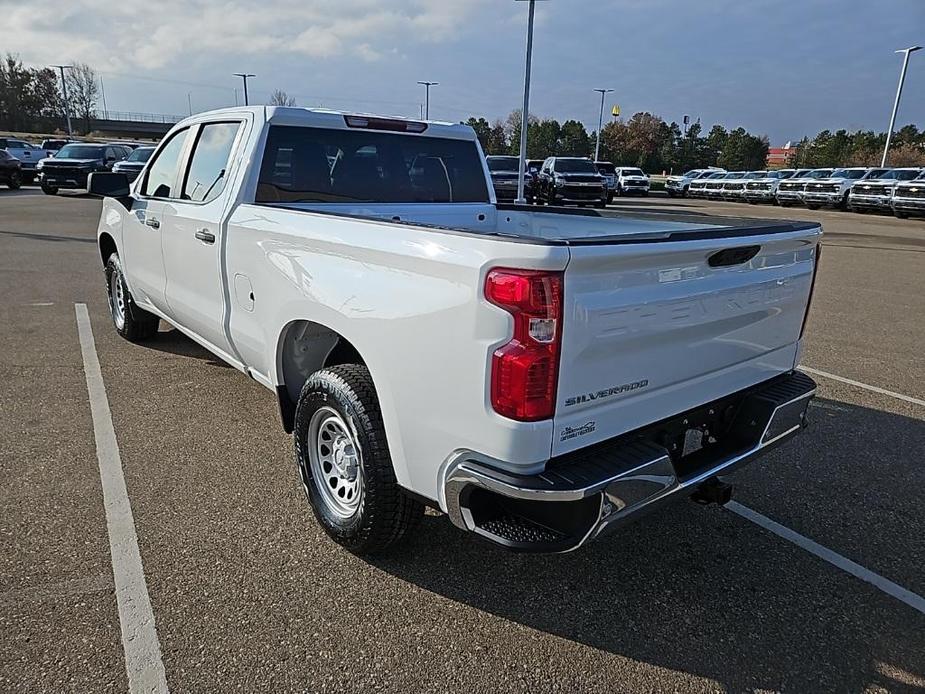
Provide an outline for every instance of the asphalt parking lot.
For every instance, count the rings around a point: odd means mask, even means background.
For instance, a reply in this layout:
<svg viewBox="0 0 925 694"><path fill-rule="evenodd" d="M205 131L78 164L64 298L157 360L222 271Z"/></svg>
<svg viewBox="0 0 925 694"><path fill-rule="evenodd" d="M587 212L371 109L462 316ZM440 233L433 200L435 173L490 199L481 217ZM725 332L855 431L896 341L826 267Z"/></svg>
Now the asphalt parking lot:
<svg viewBox="0 0 925 694"><path fill-rule="evenodd" d="M908 692L925 690L925 468L925 220L665 198L619 199L614 207L821 220L827 233L803 361L820 384L808 432L734 476L736 508L676 504L571 555L537 556L507 554L456 531L446 518L428 515L413 543L392 557L370 561L349 555L326 539L301 496L289 440L279 426L275 403L265 390L163 324L157 341L142 347L121 340L111 328L94 234L100 202L82 196L49 197L29 189L0 193L0 489L0 692L125 692L128 683L120 627L100 474L75 306L86 303L131 506L167 684L173 692L259 691L698 692Z"/></svg>

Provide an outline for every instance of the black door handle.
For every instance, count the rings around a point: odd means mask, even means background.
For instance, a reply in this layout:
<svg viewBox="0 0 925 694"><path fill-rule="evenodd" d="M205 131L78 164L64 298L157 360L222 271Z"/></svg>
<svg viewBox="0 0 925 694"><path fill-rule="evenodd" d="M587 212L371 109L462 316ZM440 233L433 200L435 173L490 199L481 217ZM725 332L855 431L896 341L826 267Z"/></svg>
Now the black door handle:
<svg viewBox="0 0 925 694"><path fill-rule="evenodd" d="M202 241L207 244L213 244L216 239L215 235L210 232L206 229L201 229L196 231L195 236L198 240Z"/></svg>
<svg viewBox="0 0 925 694"><path fill-rule="evenodd" d="M160 223L158 219L151 217L147 217L145 221L146 225L152 228L157 229L160 227Z"/></svg>

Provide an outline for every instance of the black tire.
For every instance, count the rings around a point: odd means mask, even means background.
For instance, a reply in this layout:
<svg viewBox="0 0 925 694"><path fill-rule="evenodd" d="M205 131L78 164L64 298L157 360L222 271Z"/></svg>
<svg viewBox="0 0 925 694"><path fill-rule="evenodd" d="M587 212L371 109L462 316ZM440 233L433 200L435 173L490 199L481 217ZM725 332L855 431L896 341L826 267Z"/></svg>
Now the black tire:
<svg viewBox="0 0 925 694"><path fill-rule="evenodd" d="M16 190L20 188L22 184L22 177L19 171L15 170L10 173L7 183L8 188L12 190Z"/></svg>
<svg viewBox="0 0 925 694"><path fill-rule="evenodd" d="M783 208L791 207L791 203L786 201L777 200L778 207L779 206Z"/></svg>
<svg viewBox="0 0 925 694"><path fill-rule="evenodd" d="M806 207L811 210L817 210L821 207L819 205L815 204L807 204Z"/></svg>
<svg viewBox="0 0 925 694"><path fill-rule="evenodd" d="M894 210L894 214L896 218L903 219L907 219L909 218L909 214L907 212L900 210Z"/></svg>
<svg viewBox="0 0 925 694"><path fill-rule="evenodd" d="M681 198L685 198L689 197L689 186L683 188L682 191Z"/></svg>
<svg viewBox="0 0 925 694"><path fill-rule="evenodd" d="M112 321L117 333L122 337L131 342L142 342L155 336L158 330L159 321L158 317L140 308L135 304L124 278L120 260L117 253L113 253L108 259L105 270L106 287ZM121 307L119 303L119 296L113 296L114 289L121 292Z"/></svg>
<svg viewBox="0 0 925 694"><path fill-rule="evenodd" d="M674 198L676 195L676 193L672 190L668 189L667 192L668 197L670 198Z"/></svg>
<svg viewBox="0 0 925 694"><path fill-rule="evenodd" d="M56 195L58 192L58 187L48 186L42 183L41 188L42 192L47 195Z"/></svg>
<svg viewBox="0 0 925 694"><path fill-rule="evenodd" d="M389 451L376 392L371 376L364 365L344 364L321 370L311 375L302 388L296 410L294 433L295 456L304 490L317 520L332 539L354 554L369 555L385 552L405 539L421 520L424 510L423 505L404 491L397 483ZM327 483L314 476L310 450L314 443L309 440L313 421L333 410L350 429L360 451L358 458L359 495L358 508L347 517L334 512L325 499L325 493L319 486Z"/></svg>

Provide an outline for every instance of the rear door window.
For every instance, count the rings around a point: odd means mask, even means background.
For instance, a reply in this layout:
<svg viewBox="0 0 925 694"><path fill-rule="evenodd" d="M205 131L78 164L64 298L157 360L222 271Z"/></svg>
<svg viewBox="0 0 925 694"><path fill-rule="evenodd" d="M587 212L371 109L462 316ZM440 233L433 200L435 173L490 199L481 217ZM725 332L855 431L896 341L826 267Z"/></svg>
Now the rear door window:
<svg viewBox="0 0 925 694"><path fill-rule="evenodd" d="M191 201L204 203L216 199L222 192L225 186L230 156L240 126L239 122L205 123L200 129L185 179L182 199Z"/></svg>

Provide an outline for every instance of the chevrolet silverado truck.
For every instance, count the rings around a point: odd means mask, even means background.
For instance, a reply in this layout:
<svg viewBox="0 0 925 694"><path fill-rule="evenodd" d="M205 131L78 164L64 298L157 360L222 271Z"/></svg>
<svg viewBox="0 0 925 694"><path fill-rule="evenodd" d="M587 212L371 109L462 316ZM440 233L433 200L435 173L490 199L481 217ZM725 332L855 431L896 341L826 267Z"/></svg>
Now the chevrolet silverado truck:
<svg viewBox="0 0 925 694"><path fill-rule="evenodd" d="M882 168L854 167L836 169L829 177L807 183L804 189L803 200L808 209L817 209L823 206L828 206L843 210L847 209L850 190L857 182L872 179L877 179L889 170Z"/></svg>
<svg viewBox="0 0 925 694"><path fill-rule="evenodd" d="M848 209L855 211L864 210L872 210L891 211L894 189L901 182L914 180L923 170L918 168L896 168L887 170L879 176L869 178L852 187L849 193L847 204Z"/></svg>
<svg viewBox="0 0 925 694"><path fill-rule="evenodd" d="M925 215L925 169L912 181L898 183L893 190L892 204L895 217L904 219L912 215Z"/></svg>
<svg viewBox="0 0 925 694"><path fill-rule="evenodd" d="M730 488L716 479L800 432L816 385L797 369L822 231L817 223L728 220L671 213L613 213L497 204L484 156L470 126L285 107L243 107L199 114L177 124L159 144L134 183L119 173L91 173L90 192L104 197L97 242L113 326L129 342L157 341L160 318L272 392L285 430L292 433L299 478L315 517L330 537L356 554L382 552L409 535L428 505L444 512L456 526L513 551L570 551L667 501L688 495L723 502ZM595 199L605 190L596 178Z"/></svg>
<svg viewBox="0 0 925 694"><path fill-rule="evenodd" d="M807 184L814 181L828 178L833 173L833 169L829 168L823 169L814 169L807 172L801 176L795 175L784 181L781 181L777 188L776 199L779 206L786 207L798 204L802 204L804 192Z"/></svg>
<svg viewBox="0 0 925 694"><path fill-rule="evenodd" d="M693 169L679 175L675 175L667 177L665 186L668 197L687 197L689 192L690 187L693 181L706 177L715 172L720 172L725 173L725 169L711 168L704 169Z"/></svg>
<svg viewBox="0 0 925 694"><path fill-rule="evenodd" d="M688 196L694 198L703 198L707 197L706 191L708 184L712 181L716 181L725 177L729 173L724 170L710 173L706 173L691 181L688 190Z"/></svg>

